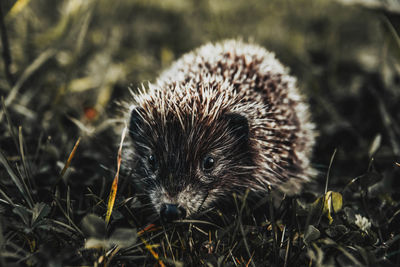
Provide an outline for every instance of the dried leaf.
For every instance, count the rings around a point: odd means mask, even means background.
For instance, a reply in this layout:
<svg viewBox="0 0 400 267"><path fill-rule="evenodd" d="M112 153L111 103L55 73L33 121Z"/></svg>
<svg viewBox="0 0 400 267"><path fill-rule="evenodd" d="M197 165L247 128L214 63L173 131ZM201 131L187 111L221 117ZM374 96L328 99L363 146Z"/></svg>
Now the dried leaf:
<svg viewBox="0 0 400 267"><path fill-rule="evenodd" d="M158 262L161 267L165 267L165 264L159 259L159 255L153 250L153 246L147 243L147 242L142 236L141 238L142 241L145 245L146 249L150 251L150 252L153 256Z"/></svg>
<svg viewBox="0 0 400 267"><path fill-rule="evenodd" d="M110 219L115 201L117 191L118 187L118 182L119 174L122 158L122 148L123 142L125 138L127 130L127 127L125 127L122 133L121 140L118 152L117 165L117 170L111 189L108 202L106 217L105 222L106 220L106 224L108 224Z"/></svg>
<svg viewBox="0 0 400 267"><path fill-rule="evenodd" d="M66 171L70 165L71 162L76 152L77 148L79 145L81 138L82 137L79 137L74 146L72 150L64 167L61 172L61 177L63 177Z"/></svg>

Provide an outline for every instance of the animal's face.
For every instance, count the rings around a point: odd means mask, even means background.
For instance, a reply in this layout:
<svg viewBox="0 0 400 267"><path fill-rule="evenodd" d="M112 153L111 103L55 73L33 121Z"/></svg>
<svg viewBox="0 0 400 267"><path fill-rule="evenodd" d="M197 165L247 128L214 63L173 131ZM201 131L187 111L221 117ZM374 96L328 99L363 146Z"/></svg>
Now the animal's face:
<svg viewBox="0 0 400 267"><path fill-rule="evenodd" d="M169 221L192 215L199 211L210 207L213 202L218 200L240 187L251 177L253 169L252 155L249 143L249 127L247 119L243 116L235 113L228 113L209 118L191 114L177 116L173 113L166 114L154 109L149 113L140 108L134 108L131 112L129 131L133 142L134 150L133 171L135 180L141 186L151 202L156 212L160 213L162 219Z"/></svg>

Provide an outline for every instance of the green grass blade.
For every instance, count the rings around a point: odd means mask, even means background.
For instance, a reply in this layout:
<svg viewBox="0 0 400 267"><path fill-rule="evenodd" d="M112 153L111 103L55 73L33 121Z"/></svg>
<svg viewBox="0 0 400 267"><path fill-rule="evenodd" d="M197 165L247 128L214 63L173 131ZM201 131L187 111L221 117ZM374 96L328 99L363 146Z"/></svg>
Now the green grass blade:
<svg viewBox="0 0 400 267"><path fill-rule="evenodd" d="M23 184L21 181L22 179L16 175L14 171L10 165L2 151L0 149L0 162L2 163L6 170L9 175L17 187L21 194L28 204L31 209L33 206L33 202L31 198L29 197L29 193L25 191Z"/></svg>

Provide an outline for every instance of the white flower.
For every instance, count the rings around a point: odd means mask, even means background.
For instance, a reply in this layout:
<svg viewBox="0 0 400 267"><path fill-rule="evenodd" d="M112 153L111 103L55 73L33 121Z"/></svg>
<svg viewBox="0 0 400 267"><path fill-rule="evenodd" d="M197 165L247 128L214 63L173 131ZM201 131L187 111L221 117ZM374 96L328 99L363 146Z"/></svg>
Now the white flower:
<svg viewBox="0 0 400 267"><path fill-rule="evenodd" d="M367 218L360 215L361 214L357 214L355 215L356 219L355 223L362 231L366 232L370 229L371 225L371 223Z"/></svg>

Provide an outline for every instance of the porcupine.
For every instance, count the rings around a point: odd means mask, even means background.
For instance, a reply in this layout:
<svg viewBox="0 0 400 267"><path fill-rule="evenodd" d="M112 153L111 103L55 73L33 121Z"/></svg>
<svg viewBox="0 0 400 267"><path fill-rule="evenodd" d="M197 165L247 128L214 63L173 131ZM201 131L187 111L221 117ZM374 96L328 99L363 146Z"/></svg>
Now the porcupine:
<svg viewBox="0 0 400 267"><path fill-rule="evenodd" d="M316 173L310 165L310 157L315 138L314 125L310 120L308 108L296 86L296 79L288 74L288 70L276 59L274 54L259 46L236 40L228 40L215 44L207 44L183 56L162 73L155 83L150 83L147 89L142 88L134 97L133 103L130 107L129 120L130 146L128 158L134 181L148 198L155 210L164 220L169 221L190 216L210 207L235 192L243 192L248 188L253 191L266 192L268 187L290 194L298 193L304 183Z"/></svg>

